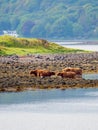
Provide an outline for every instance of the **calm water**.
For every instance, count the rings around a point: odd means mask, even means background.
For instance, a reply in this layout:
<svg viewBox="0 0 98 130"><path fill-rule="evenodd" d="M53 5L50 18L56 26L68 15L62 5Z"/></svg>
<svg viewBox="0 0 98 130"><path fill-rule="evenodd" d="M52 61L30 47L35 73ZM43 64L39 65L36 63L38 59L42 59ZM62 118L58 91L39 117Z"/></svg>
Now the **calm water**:
<svg viewBox="0 0 98 130"><path fill-rule="evenodd" d="M98 79L98 74L84 74L83 73L82 78L87 79L91 79L95 80Z"/></svg>
<svg viewBox="0 0 98 130"><path fill-rule="evenodd" d="M94 44L94 45L89 44L83 45L82 42L71 42L67 41L68 42L64 41L66 42L62 41L64 42L56 42L55 40L55 43L59 44L65 47L77 49L87 50L94 51L98 51L98 45ZM81 45L79 44L81 43Z"/></svg>
<svg viewBox="0 0 98 130"><path fill-rule="evenodd" d="M29 91L18 93L0 93L0 130L97 130L98 128L98 89L92 88L88 88L90 89L72 89L63 91L61 90L45 90L33 91ZM66 47L82 49L87 50L98 51L98 45L85 45L79 46L81 45L75 45L75 43L70 43L61 42L57 43L62 45ZM88 79L98 79L98 74L92 74L90 75L86 74L88 75L83 75L83 78Z"/></svg>
<svg viewBox="0 0 98 130"><path fill-rule="evenodd" d="M94 89L90 88L91 89L71 89L63 91L61 90L45 90L29 91L18 93L0 93L0 130L33 130L83 130L97 130L98 126L98 89Z"/></svg>

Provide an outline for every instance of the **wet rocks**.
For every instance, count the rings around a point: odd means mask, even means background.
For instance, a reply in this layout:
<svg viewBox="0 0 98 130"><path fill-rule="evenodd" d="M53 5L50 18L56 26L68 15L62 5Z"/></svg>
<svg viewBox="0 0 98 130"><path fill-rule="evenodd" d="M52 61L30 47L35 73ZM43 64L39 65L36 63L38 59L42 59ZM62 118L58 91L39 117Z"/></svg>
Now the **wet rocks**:
<svg viewBox="0 0 98 130"><path fill-rule="evenodd" d="M38 68L42 69L46 69L57 72L60 72L63 68L68 67L78 67L82 69L83 71L83 73L98 73L98 52L94 52L92 53L88 53L70 54L52 54L36 55L18 56L12 56L8 57L4 56L0 57L0 91L12 91L21 91L26 89L43 88L62 88L64 89L69 88L88 87L98 87L98 80L86 80L81 78L71 79L62 78L58 76L49 77L43 78L37 78L33 76L30 76L29 72L34 69Z"/></svg>

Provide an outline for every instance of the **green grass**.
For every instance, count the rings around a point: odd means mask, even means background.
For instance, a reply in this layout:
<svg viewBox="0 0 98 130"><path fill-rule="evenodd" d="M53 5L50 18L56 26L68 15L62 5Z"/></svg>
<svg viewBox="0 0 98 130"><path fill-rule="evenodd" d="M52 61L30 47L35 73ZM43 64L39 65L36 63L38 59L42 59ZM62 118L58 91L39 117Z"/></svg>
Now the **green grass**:
<svg viewBox="0 0 98 130"><path fill-rule="evenodd" d="M17 38L9 36L0 36L0 55L9 55L14 54L21 55L25 55L29 53L31 54L42 53L40 54L49 53L53 53L51 54L58 53L68 53L85 52L82 50L74 49L66 48L54 43L51 43L47 41L42 39L26 38Z"/></svg>

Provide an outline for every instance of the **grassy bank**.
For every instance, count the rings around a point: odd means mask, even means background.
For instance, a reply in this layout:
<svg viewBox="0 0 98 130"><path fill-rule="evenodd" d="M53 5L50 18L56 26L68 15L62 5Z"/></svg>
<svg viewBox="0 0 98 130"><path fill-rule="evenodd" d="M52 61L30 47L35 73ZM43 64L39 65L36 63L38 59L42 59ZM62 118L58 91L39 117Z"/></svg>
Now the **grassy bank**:
<svg viewBox="0 0 98 130"><path fill-rule="evenodd" d="M17 38L9 36L0 36L0 55L9 55L13 54L22 55L30 54L41 53L41 54L46 53L68 53L81 52L85 52L82 50L74 49L66 48L54 43L52 43L42 39L28 38Z"/></svg>

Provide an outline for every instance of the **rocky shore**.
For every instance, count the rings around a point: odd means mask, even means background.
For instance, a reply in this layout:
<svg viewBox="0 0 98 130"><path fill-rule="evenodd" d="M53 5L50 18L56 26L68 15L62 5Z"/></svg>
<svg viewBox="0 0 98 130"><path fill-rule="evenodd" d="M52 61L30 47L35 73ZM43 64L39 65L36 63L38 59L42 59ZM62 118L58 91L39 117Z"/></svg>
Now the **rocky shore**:
<svg viewBox="0 0 98 130"><path fill-rule="evenodd" d="M56 76L46 77L44 78L32 76L30 75L30 71L36 69L47 69L56 72L56 73L61 71L63 68L68 67L78 67L82 69L83 71L83 73L98 73L98 52L93 52L91 53L84 53L66 54L37 54L33 55L29 54L26 56L19 56L15 55L9 56L1 56L0 59L0 91L3 92L7 91L10 92L15 92L20 91L27 90L44 89L59 88L63 90L67 88L81 88L86 87L84 88L91 87L98 87L98 80L88 80L81 78L71 79L61 78L60 76Z"/></svg>

